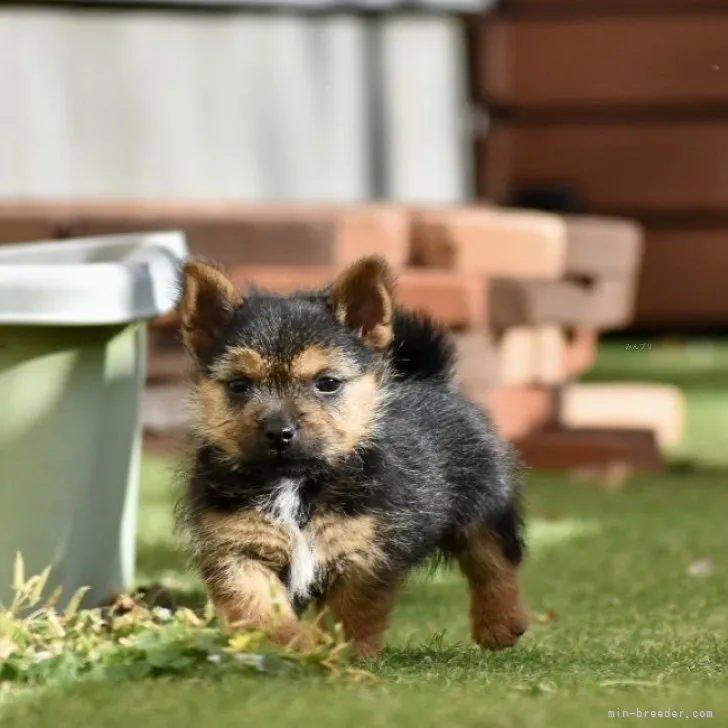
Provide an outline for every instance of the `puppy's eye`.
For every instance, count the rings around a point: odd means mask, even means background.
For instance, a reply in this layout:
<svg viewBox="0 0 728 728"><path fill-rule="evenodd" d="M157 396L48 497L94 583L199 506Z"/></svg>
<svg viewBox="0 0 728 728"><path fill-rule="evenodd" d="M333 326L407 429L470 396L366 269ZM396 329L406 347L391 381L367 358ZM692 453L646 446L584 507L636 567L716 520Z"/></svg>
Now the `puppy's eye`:
<svg viewBox="0 0 728 728"><path fill-rule="evenodd" d="M249 380L242 378L236 378L227 381L225 384L227 391L232 395L239 396L246 393L250 386Z"/></svg>
<svg viewBox="0 0 728 728"><path fill-rule="evenodd" d="M324 394L332 394L337 392L342 387L343 383L342 381L334 377L328 376L321 376L314 381L314 387L317 392Z"/></svg>

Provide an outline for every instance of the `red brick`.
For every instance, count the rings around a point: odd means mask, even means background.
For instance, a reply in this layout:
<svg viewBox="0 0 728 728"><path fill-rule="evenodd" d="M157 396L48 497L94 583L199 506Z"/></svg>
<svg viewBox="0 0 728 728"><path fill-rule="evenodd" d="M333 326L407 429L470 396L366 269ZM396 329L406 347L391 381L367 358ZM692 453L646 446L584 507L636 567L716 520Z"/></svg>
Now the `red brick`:
<svg viewBox="0 0 728 728"><path fill-rule="evenodd" d="M562 218L546 213L504 210L484 205L480 207L415 209L412 213L412 263L421 266L448 268L491 276L502 276L551 278L560 276L565 270L567 241L566 226Z"/></svg>
<svg viewBox="0 0 728 728"><path fill-rule="evenodd" d="M190 362L183 348L177 332L177 315L168 315L155 321L148 331L147 382L153 382L178 381L188 379L191 372Z"/></svg>
<svg viewBox="0 0 728 728"><path fill-rule="evenodd" d="M243 205L234 203L185 202L129 200L105 202L25 203L0 205L0 239L3 212L40 224L63 228L64 237L114 234L155 230L182 229L186 234L192 254L214 259L225 265L262 264L336 265L349 263L366 253L380 253L394 265L403 265L409 256L409 216L405 209L394 206L378 205L324 206Z"/></svg>
<svg viewBox="0 0 728 728"><path fill-rule="evenodd" d="M554 470L569 470L581 468L620 466L627 466L635 470L652 471L660 471L663 465L655 433L649 429L546 429L532 434L518 441L517 446L526 465L535 469Z"/></svg>
<svg viewBox="0 0 728 728"><path fill-rule="evenodd" d="M8 244L51 240L63 234L67 222L63 210L39 203L5 201L0 204L0 244Z"/></svg>
<svg viewBox="0 0 728 728"><path fill-rule="evenodd" d="M594 366L598 350L598 334L595 330L578 328L567 333L566 357L565 368L568 379L576 378L590 370Z"/></svg>
<svg viewBox="0 0 728 728"><path fill-rule="evenodd" d="M424 311L443 325L456 329L467 329L483 325L487 318L488 282L483 277L444 271L404 269L397 272L396 297L399 304L408 309ZM227 270L240 289L252 284L276 293L287 294L300 290L313 290L321 288L331 282L342 267L314 266L237 266ZM155 326L167 326L176 325L176 317L171 315L155 322Z"/></svg>
<svg viewBox="0 0 728 728"><path fill-rule="evenodd" d="M532 386L513 386L503 385L495 388L488 396L486 402L487 408L496 426L503 437L510 440L519 440L537 430L555 422L557 397L555 390L544 387Z"/></svg>
<svg viewBox="0 0 728 728"><path fill-rule="evenodd" d="M177 351L161 351L150 345L148 350L147 373L147 381L154 384L166 382L187 380L190 376L190 363L187 355L180 346Z"/></svg>
<svg viewBox="0 0 728 728"><path fill-rule="evenodd" d="M485 324L487 308L487 281L481 277L440 271L404 269L397 272L396 297L399 304L408 309L423 311L445 326L458 329L475 327ZM251 281L264 288L284 294L303 289L317 289L332 281L337 271L330 268L296 267L284 268L244 267L231 270L235 282L242 286Z"/></svg>

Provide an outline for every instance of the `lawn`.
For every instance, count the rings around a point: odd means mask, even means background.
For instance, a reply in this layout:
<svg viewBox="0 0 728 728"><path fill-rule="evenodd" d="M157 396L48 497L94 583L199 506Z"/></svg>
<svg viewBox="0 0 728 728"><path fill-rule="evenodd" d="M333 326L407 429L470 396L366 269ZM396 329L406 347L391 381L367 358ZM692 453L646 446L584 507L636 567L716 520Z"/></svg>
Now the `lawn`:
<svg viewBox="0 0 728 728"><path fill-rule="evenodd" d="M672 380L685 387L689 401L689 434L672 467L660 476L639 476L617 493L574 481L570 475L528 474L530 556L524 572L525 591L534 616L533 626L515 650L485 655L468 643L465 586L458 573L445 571L413 577L396 612L381 661L363 665L379 679L372 685L315 677L235 677L73 685L62 690L35 692L6 706L1 725L31 728L193 726L197 728L243 726L439 726L592 728L615 723L607 711L681 710L693 721L692 710L713 711L712 725L728 725L728 540L724 523L728 507L728 428L720 428L728 418L728 350L701 345L653 347L652 351L626 351L623 343L605 345L592 378ZM186 571L171 536L169 461L150 456L145 459L139 542L139 583L160 580L194 598L200 595L199 585ZM622 724L638 724L637 719L622 718Z"/></svg>

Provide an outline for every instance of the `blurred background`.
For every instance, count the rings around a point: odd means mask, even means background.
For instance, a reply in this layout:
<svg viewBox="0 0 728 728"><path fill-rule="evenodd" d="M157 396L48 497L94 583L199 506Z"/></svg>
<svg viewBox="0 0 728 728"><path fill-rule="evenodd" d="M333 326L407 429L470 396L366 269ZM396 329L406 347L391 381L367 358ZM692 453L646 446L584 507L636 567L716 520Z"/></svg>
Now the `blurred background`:
<svg viewBox="0 0 728 728"><path fill-rule="evenodd" d="M460 354L459 380L470 396L490 408L497 425L534 468L569 472L619 489L634 472L725 461L728 439L719 421L724 403L728 350L722 338L728 322L728 0L566 0L290 2L117 1L113 2L10 2L0 6L0 244L158 230L183 230L191 251L224 263L241 287L252 281L283 292L322 283L365 252L380 252L398 269L402 304L424 310L451 329ZM188 429L183 403L189 373L171 314L151 321L141 420L148 452L176 453Z"/></svg>

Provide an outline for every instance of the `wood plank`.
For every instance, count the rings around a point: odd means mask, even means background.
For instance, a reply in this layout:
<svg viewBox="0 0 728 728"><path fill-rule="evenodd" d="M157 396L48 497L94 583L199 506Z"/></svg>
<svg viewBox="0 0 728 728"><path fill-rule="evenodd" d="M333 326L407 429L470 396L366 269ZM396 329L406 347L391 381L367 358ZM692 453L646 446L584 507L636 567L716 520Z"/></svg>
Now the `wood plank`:
<svg viewBox="0 0 728 728"><path fill-rule="evenodd" d="M523 110L587 107L659 105L684 106L728 103L728 13L663 14L632 17L601 17L590 19L563 17L539 20L498 17L483 19L475 36L476 81L478 97L488 104Z"/></svg>
<svg viewBox="0 0 728 728"><path fill-rule="evenodd" d="M654 12L692 13L704 11L728 11L728 0L502 0L501 9L512 14L550 17L562 15L567 13L572 17L615 15L628 16L639 13Z"/></svg>
<svg viewBox="0 0 728 728"><path fill-rule="evenodd" d="M562 217L545 213L526 211L503 210L486 205L475 207L455 207L416 209L412 211L411 236L412 265L450 269L490 276L509 276L551 278L560 276L565 269L567 250L566 226Z"/></svg>
<svg viewBox="0 0 728 728"><path fill-rule="evenodd" d="M651 212L690 213L725 213L728 203L728 122L615 125L608 124L536 126L494 124L478 156L480 195L505 205L518 190L564 185L574 190L586 212L604 214Z"/></svg>
<svg viewBox="0 0 728 728"><path fill-rule="evenodd" d="M647 429L624 429L548 429L536 432L520 440L516 443L522 457L527 466L538 469L551 470L570 470L584 468L608 468L614 466L624 466L637 470L656 472L662 469L662 460L654 431Z"/></svg>
<svg viewBox="0 0 728 728"><path fill-rule="evenodd" d="M605 330L622 327L631 320L634 308L635 291L634 280L618 277L602 277L587 281L562 280L550 281L515 279L496 279L491 282L490 324L497 330L520 325L558 325L570 327L590 327Z"/></svg>
<svg viewBox="0 0 728 728"><path fill-rule="evenodd" d="M647 229L644 258L637 294L634 325L644 327L667 327L696 328L728 325L728 286L726 282L728 267L728 227L713 228L673 229Z"/></svg>
<svg viewBox="0 0 728 728"><path fill-rule="evenodd" d="M497 387L488 395L484 403L499 433L508 440L519 440L542 428L555 423L557 395L554 389L537 386L510 386L506 385Z"/></svg>

